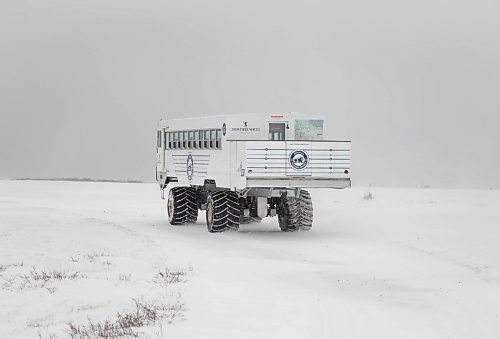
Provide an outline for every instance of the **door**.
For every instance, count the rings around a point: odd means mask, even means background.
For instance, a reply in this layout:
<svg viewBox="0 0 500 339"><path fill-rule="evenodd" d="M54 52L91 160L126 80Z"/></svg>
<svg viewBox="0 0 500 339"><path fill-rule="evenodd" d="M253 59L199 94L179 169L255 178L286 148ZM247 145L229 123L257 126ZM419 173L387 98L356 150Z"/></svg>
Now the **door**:
<svg viewBox="0 0 500 339"><path fill-rule="evenodd" d="M269 140L280 141L282 141L286 139L286 122L270 122L269 125Z"/></svg>
<svg viewBox="0 0 500 339"><path fill-rule="evenodd" d="M165 171L165 151L166 139L165 141L166 134L164 130L163 129L157 131L157 171L161 172Z"/></svg>

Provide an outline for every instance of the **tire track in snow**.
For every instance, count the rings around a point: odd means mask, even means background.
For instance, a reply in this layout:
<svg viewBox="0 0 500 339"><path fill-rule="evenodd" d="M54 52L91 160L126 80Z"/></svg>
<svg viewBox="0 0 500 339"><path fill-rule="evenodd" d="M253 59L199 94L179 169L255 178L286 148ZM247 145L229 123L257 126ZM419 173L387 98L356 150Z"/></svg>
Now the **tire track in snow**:
<svg viewBox="0 0 500 339"><path fill-rule="evenodd" d="M124 234L135 239L140 238L145 243L152 246L159 247L160 245L153 240L149 236L132 229L116 222L108 220L95 217L87 217L84 221L97 223L105 225L110 226Z"/></svg>
<svg viewBox="0 0 500 339"><path fill-rule="evenodd" d="M499 278L485 271L490 267L486 265L482 266L476 263L468 263L464 261L457 258L451 257L443 253L439 253L438 251L421 249L411 245L402 245L410 250L436 258L453 264L462 268L464 268L475 273L477 277L485 282L500 285L500 278Z"/></svg>

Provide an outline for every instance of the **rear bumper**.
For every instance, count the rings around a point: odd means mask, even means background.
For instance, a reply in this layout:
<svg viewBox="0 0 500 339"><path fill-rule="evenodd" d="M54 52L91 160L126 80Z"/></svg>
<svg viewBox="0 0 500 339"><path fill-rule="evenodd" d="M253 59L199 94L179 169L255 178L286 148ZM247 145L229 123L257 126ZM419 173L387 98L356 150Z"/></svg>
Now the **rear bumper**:
<svg viewBox="0 0 500 339"><path fill-rule="evenodd" d="M282 187L305 188L329 188L342 189L351 187L351 182L350 178L336 178L312 177L308 178L286 177L247 177L247 187Z"/></svg>

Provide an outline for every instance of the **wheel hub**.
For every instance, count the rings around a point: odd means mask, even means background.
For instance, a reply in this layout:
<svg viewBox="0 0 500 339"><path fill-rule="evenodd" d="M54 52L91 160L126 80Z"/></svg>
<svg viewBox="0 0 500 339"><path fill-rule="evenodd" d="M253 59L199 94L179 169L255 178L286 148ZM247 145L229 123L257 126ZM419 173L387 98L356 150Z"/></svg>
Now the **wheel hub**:
<svg viewBox="0 0 500 339"><path fill-rule="evenodd" d="M210 198L207 204L207 212L206 210L207 216L207 222L209 227L211 228L213 224L214 215L213 214L214 210L213 209L213 203Z"/></svg>

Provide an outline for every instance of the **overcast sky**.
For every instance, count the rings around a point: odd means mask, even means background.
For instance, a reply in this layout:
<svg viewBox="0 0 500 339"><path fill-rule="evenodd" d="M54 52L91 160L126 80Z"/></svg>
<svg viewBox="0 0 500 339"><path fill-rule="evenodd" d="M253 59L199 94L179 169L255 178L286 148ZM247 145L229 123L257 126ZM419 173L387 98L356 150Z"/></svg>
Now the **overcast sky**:
<svg viewBox="0 0 500 339"><path fill-rule="evenodd" d="M79 177L154 180L156 124L160 118L233 113L295 111L322 114L328 116L331 138L353 140L353 183L358 185L463 187L500 188L499 124L500 98L500 9L498 1L419 0L307 1L201 1L62 0L50 1L0 0L0 177Z"/></svg>

